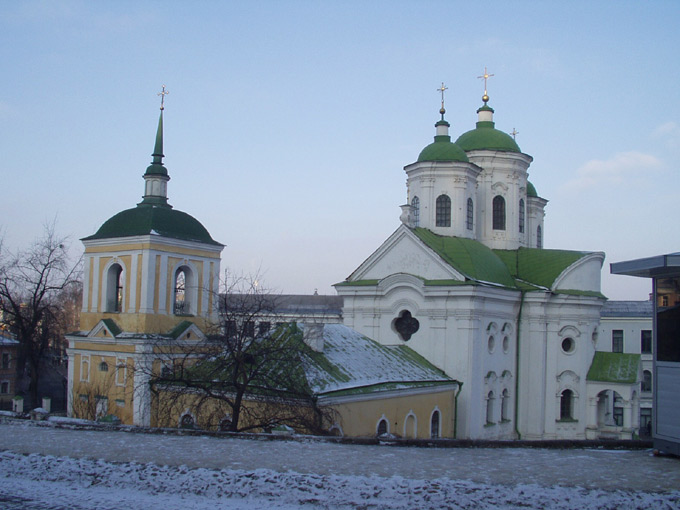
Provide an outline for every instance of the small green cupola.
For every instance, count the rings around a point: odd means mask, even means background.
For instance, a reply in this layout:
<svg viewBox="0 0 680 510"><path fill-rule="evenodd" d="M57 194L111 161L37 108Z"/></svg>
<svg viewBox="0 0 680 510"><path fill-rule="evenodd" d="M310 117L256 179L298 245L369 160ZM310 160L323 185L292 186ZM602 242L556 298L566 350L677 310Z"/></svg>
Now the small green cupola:
<svg viewBox="0 0 680 510"><path fill-rule="evenodd" d="M513 137L499 130L495 129L495 123L493 119L494 110L488 105L489 97L485 91L482 99L485 104L477 110L478 118L475 129L462 134L455 142L466 152L477 150L489 150L521 153L521 151Z"/></svg>
<svg viewBox="0 0 680 510"><path fill-rule="evenodd" d="M446 88L442 82L442 87L439 89L442 93L442 105L440 111L441 119L435 124L436 130L436 134L434 138L434 142L425 147L420 153L416 162L437 161L447 161L470 162L464 150L455 143L451 142L449 131L450 124L443 118L446 111L444 107L443 93Z"/></svg>

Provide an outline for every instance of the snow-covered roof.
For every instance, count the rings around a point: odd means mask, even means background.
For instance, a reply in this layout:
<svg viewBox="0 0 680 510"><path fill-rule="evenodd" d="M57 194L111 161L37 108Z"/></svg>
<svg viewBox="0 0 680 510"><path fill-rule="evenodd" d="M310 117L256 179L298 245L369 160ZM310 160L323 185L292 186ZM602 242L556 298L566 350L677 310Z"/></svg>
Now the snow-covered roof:
<svg viewBox="0 0 680 510"><path fill-rule="evenodd" d="M0 335L0 345L8 345L6 346L13 345L18 345L19 341L4 335Z"/></svg>
<svg viewBox="0 0 680 510"><path fill-rule="evenodd" d="M384 389L397 389L431 384L452 383L456 382L440 370L405 345L393 346L384 346L341 324L325 324L323 328L323 352L310 352L305 368L308 382L312 391L317 394L325 394L341 391L354 390L382 385ZM306 326L300 325L303 330Z"/></svg>

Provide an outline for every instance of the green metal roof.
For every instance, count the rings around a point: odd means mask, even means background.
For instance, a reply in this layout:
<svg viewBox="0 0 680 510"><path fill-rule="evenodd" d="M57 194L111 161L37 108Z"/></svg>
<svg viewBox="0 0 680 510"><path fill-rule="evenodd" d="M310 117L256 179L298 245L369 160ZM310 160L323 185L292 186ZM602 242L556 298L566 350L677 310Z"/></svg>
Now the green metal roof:
<svg viewBox="0 0 680 510"><path fill-rule="evenodd" d="M537 191L535 187L531 182L527 181L527 196L530 197L538 197Z"/></svg>
<svg viewBox="0 0 680 510"><path fill-rule="evenodd" d="M640 354L617 353L596 351L587 376L587 381L594 381L631 384L638 381L639 366L641 357Z"/></svg>
<svg viewBox="0 0 680 510"><path fill-rule="evenodd" d="M109 318L107 318L102 320L102 321L114 337L118 336L122 331L119 327L115 322L115 321Z"/></svg>
<svg viewBox="0 0 680 510"><path fill-rule="evenodd" d="M477 241L458 237L441 236L423 228L416 228L412 231L429 247L450 265L469 279L499 284L507 287L516 288L515 283L507 267L499 257L489 248Z"/></svg>
<svg viewBox="0 0 680 510"><path fill-rule="evenodd" d="M418 156L417 162L430 161L449 161L470 162L464 151L457 145L451 142L450 136L446 135L439 135L434 137L435 141L423 149Z"/></svg>
<svg viewBox="0 0 680 510"><path fill-rule="evenodd" d="M495 122L483 121L476 124L476 129L467 132L461 135L455 142L460 148L467 152L475 150L491 150L511 152L521 152L520 148L511 136L499 130L495 129Z"/></svg>
<svg viewBox="0 0 680 510"><path fill-rule="evenodd" d="M181 211L175 210L168 206L159 206L143 203L134 208L125 210L113 216L102 225L95 234L83 239L83 241L90 240L145 235L157 235L177 239L200 242L216 245L221 245L213 239L203 225L197 220L188 214Z"/></svg>
<svg viewBox="0 0 680 510"><path fill-rule="evenodd" d="M559 275L567 268L575 262L589 253L585 252L560 250L553 250L521 247L517 250L492 250L504 262L513 277L542 287L551 288Z"/></svg>
<svg viewBox="0 0 680 510"><path fill-rule="evenodd" d="M154 151L152 155L153 159L152 164L148 166L145 175L157 175L168 176L168 173L162 162L162 158L164 157L163 150L163 112L162 109L159 118L155 143Z"/></svg>

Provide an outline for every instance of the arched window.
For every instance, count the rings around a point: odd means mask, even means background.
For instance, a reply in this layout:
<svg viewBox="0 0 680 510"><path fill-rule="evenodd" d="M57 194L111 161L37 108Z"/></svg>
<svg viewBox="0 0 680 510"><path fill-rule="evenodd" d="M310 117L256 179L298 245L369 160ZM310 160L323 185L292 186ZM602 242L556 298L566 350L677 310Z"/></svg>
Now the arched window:
<svg viewBox="0 0 680 510"><path fill-rule="evenodd" d="M189 414L184 414L180 419L180 428L185 429L193 429L195 426L195 422L193 417Z"/></svg>
<svg viewBox="0 0 680 510"><path fill-rule="evenodd" d="M561 393L560 404L560 420L568 420L573 419L573 394L572 390L566 389Z"/></svg>
<svg viewBox="0 0 680 510"><path fill-rule="evenodd" d="M451 202L450 198L446 195L440 195L436 200L436 227L451 227Z"/></svg>
<svg viewBox="0 0 680 510"><path fill-rule="evenodd" d="M474 209L473 202L472 198L468 198L467 203L467 209L466 226L467 230L473 230L474 213Z"/></svg>
<svg viewBox="0 0 680 510"><path fill-rule="evenodd" d="M643 373L643 378L641 386L641 391L644 392L651 392L652 390L652 375L650 371L648 370L644 370Z"/></svg>
<svg viewBox="0 0 680 510"><path fill-rule="evenodd" d="M231 431L232 421L230 416L227 416L221 420L219 426L220 431Z"/></svg>
<svg viewBox="0 0 680 510"><path fill-rule="evenodd" d="M188 313L186 306L186 276L184 268L181 267L176 271L174 285L174 314L179 315Z"/></svg>
<svg viewBox="0 0 680 510"><path fill-rule="evenodd" d="M491 424L495 422L494 417L494 402L495 400L493 391L490 391L487 396L486 419L486 424Z"/></svg>
<svg viewBox="0 0 680 510"><path fill-rule="evenodd" d="M501 408L501 421L509 421L509 393L507 389L504 389L502 393Z"/></svg>
<svg viewBox="0 0 680 510"><path fill-rule="evenodd" d="M108 365L106 362L102 361L99 365L99 371L102 372L108 372Z"/></svg>
<svg viewBox="0 0 680 510"><path fill-rule="evenodd" d="M414 228L415 227L419 227L419 219L420 215L419 198L415 195L411 203L412 220Z"/></svg>
<svg viewBox="0 0 680 510"><path fill-rule="evenodd" d="M537 228L536 240L536 244L537 248L542 248L542 230L540 224Z"/></svg>
<svg viewBox="0 0 680 510"><path fill-rule="evenodd" d="M109 268L107 274L107 290L106 311L111 312L122 312L123 302L123 267L119 264L112 264Z"/></svg>
<svg viewBox="0 0 680 510"><path fill-rule="evenodd" d="M377 428L377 434L378 436L389 433L388 432L388 424L387 420L383 418L380 421Z"/></svg>
<svg viewBox="0 0 680 510"><path fill-rule="evenodd" d="M492 226L494 230L505 230L506 226L506 214L505 201L502 196L498 195L499 196L494 197L492 204Z"/></svg>
<svg viewBox="0 0 680 510"><path fill-rule="evenodd" d="M519 232L524 234L525 230L525 204L523 199L520 199L519 204Z"/></svg>
<svg viewBox="0 0 680 510"><path fill-rule="evenodd" d="M440 438L440 414L438 410L436 410L432 413L431 422L431 438Z"/></svg>

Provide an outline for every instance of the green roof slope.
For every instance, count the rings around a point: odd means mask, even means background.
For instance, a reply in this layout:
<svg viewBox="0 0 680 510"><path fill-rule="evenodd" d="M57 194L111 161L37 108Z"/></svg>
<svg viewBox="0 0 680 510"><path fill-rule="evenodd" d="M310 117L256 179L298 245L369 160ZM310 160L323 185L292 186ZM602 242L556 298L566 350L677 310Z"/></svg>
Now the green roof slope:
<svg viewBox="0 0 680 510"><path fill-rule="evenodd" d="M157 235L177 239L201 242L216 245L221 244L212 239L206 228L197 220L188 214L171 208L167 206L157 206L141 204L134 208L123 211L113 216L102 225L95 234L85 238L82 240L90 240L145 235Z"/></svg>
<svg viewBox="0 0 680 510"><path fill-rule="evenodd" d="M511 288L516 288L515 282L506 264L489 248L477 241L465 238L441 236L423 228L416 228L412 231L429 247L434 251L451 266L471 280L494 283Z"/></svg>
<svg viewBox="0 0 680 510"><path fill-rule="evenodd" d="M513 278L546 288L551 288L560 274L571 265L589 253L585 252L562 250L553 250L521 247L517 250L492 250L496 255L504 262Z"/></svg>
<svg viewBox="0 0 680 510"><path fill-rule="evenodd" d="M634 383L638 381L639 365L641 356L637 354L617 353L596 351L591 365L587 375L587 381L595 381L617 383Z"/></svg>

